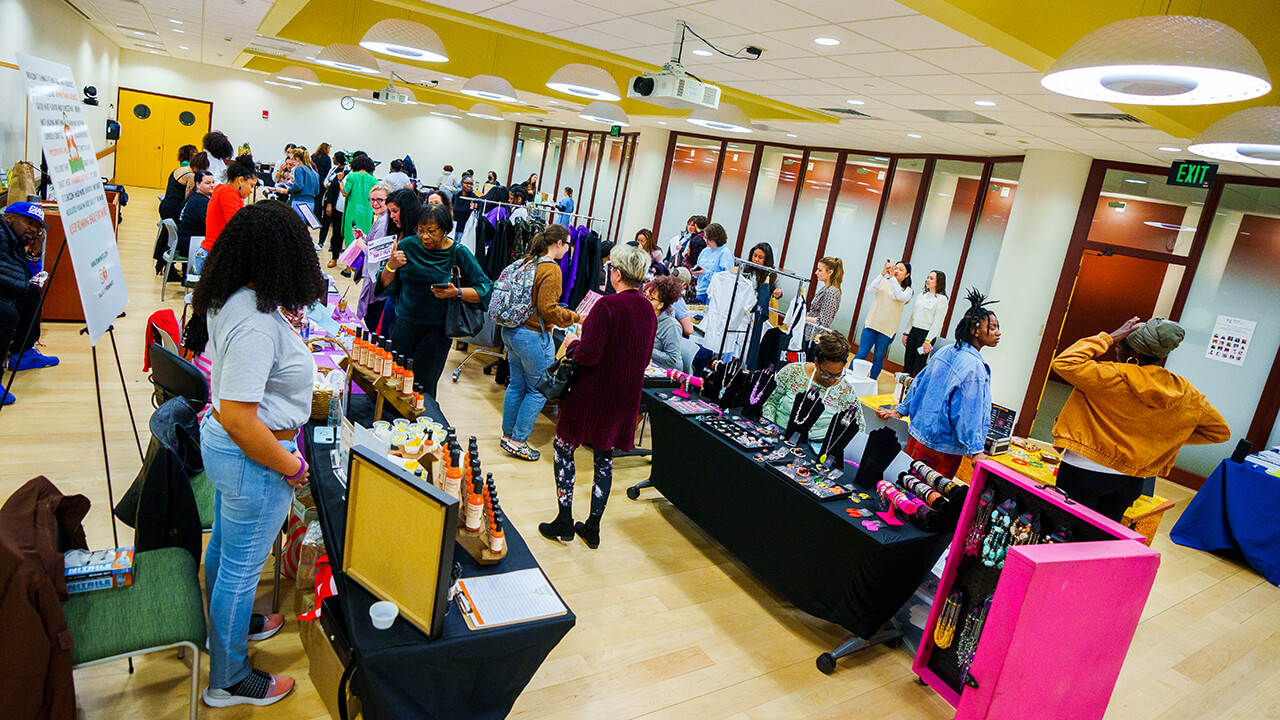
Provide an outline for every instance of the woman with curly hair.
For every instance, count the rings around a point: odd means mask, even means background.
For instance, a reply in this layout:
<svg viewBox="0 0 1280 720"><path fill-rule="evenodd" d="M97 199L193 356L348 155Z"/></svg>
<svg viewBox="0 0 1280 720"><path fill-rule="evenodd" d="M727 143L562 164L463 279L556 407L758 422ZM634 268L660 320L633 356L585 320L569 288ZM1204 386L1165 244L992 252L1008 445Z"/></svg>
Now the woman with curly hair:
<svg viewBox="0 0 1280 720"><path fill-rule="evenodd" d="M681 326L670 311L673 304L682 297L685 284L675 276L668 275L656 278L645 285L643 292L653 307L657 317L657 322L654 345L651 354L651 360L654 365L666 369L682 370L681 342L683 335Z"/></svg>
<svg viewBox="0 0 1280 720"><path fill-rule="evenodd" d="M216 490L213 525L205 556L205 583L209 609L210 680L202 695L205 703L216 708L238 704L269 705L290 693L294 680L254 669L248 660L247 641L267 639L283 626L283 616L252 614L254 597L262 567L288 513L294 490L308 481L308 467L295 443L298 430L309 418L315 365L308 349L286 315L298 315L328 290L307 228L292 210L279 201L264 201L244 208L231 217L208 257L193 297L194 311L207 316L212 410L202 423L201 448L207 474Z"/></svg>
<svg viewBox="0 0 1280 720"><path fill-rule="evenodd" d="M967 296L969 307L956 327L954 344L938 351L912 383L906 395L896 408L876 410L880 419L911 417L906 454L948 477L954 476L965 456L983 452L991 415L990 369L979 353L984 347L996 347L1001 336L998 318L987 306L994 303L975 289L970 289Z"/></svg>

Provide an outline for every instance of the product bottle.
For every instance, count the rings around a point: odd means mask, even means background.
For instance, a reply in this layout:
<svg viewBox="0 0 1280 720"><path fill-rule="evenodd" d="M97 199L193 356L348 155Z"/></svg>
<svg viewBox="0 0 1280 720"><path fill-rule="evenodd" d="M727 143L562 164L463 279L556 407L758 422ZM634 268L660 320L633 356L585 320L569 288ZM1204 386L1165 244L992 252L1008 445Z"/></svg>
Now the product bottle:
<svg viewBox="0 0 1280 720"><path fill-rule="evenodd" d="M394 372L394 376L392 380L392 388L403 396L403 384L405 373L404 364L404 360L402 355L397 354Z"/></svg>
<svg viewBox="0 0 1280 720"><path fill-rule="evenodd" d="M495 511L489 533L490 549L493 553L499 554L503 552L505 545L505 541L503 529L504 520L501 512Z"/></svg>
<svg viewBox="0 0 1280 720"><path fill-rule="evenodd" d="M420 393L415 392L413 395L414 401L414 410L419 413L425 412L425 403L424 396Z"/></svg>
<svg viewBox="0 0 1280 720"><path fill-rule="evenodd" d="M393 377L394 369L394 355L392 342L388 339L386 342L384 353L384 360L382 372L382 377L389 380Z"/></svg>
<svg viewBox="0 0 1280 720"><path fill-rule="evenodd" d="M481 520L483 508L483 500L481 496L472 492L467 500L466 511L465 526L468 531L479 532L481 525Z"/></svg>
<svg viewBox="0 0 1280 720"><path fill-rule="evenodd" d="M371 351L371 357L370 368L374 375L380 375L382 364L382 339L380 336L375 338Z"/></svg>
<svg viewBox="0 0 1280 720"><path fill-rule="evenodd" d="M364 329L361 333L358 349L358 354L357 358L358 364L362 367L367 368L369 364L370 332Z"/></svg>
<svg viewBox="0 0 1280 720"><path fill-rule="evenodd" d="M356 365L361 365L361 355L363 344L363 330L358 330L353 333L353 338L351 348L352 363Z"/></svg>
<svg viewBox="0 0 1280 720"><path fill-rule="evenodd" d="M453 496L460 498L461 482L462 472L458 464L459 460L457 450L451 452L446 471L443 490Z"/></svg>
<svg viewBox="0 0 1280 720"><path fill-rule="evenodd" d="M414 392L413 360L410 358L405 361L405 369L404 378L402 384L402 393L408 396L412 396Z"/></svg>

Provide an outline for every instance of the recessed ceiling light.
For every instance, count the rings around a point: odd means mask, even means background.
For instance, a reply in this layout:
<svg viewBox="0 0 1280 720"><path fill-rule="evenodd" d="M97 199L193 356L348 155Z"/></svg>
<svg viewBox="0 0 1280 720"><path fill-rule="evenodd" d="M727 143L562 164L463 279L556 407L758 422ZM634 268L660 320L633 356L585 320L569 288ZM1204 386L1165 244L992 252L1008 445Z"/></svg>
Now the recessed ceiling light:
<svg viewBox="0 0 1280 720"><path fill-rule="evenodd" d="M663 121L657 121L657 124L662 125L667 125L667 122Z"/></svg>
<svg viewBox="0 0 1280 720"><path fill-rule="evenodd" d="M788 133L785 135L790 138L794 138L798 137L796 134Z"/></svg>
<svg viewBox="0 0 1280 720"><path fill-rule="evenodd" d="M1181 148L1169 146L1162 146L1157 149L1165 152L1182 152Z"/></svg>
<svg viewBox="0 0 1280 720"><path fill-rule="evenodd" d="M183 50L189 50L189 47L185 46L178 46L178 49Z"/></svg>
<svg viewBox="0 0 1280 720"><path fill-rule="evenodd" d="M284 87L294 89L302 89L302 86L288 83L280 82L272 80L264 80L264 83L275 86Z"/></svg>
<svg viewBox="0 0 1280 720"><path fill-rule="evenodd" d="M696 49L692 51L692 54L705 57L713 55L713 53L707 50L703 49Z"/></svg>
<svg viewBox="0 0 1280 720"><path fill-rule="evenodd" d="M180 25L184 24L183 21L178 20L170 18L169 21L171 23Z"/></svg>
<svg viewBox="0 0 1280 720"><path fill-rule="evenodd" d="M907 133L906 136L910 138L917 139L922 138L922 135L915 133Z"/></svg>
<svg viewBox="0 0 1280 720"><path fill-rule="evenodd" d="M1142 180L1131 178L1125 178L1123 182L1134 184L1148 184L1147 180Z"/></svg>
<svg viewBox="0 0 1280 720"><path fill-rule="evenodd" d="M185 33L185 30L180 29L176 28L173 28L172 31L176 33Z"/></svg>
<svg viewBox="0 0 1280 720"><path fill-rule="evenodd" d="M133 34L141 36L145 36L145 33L136 30L131 32L133 32Z"/></svg>
<svg viewBox="0 0 1280 720"><path fill-rule="evenodd" d="M848 99L846 102L851 105L864 105L865 101L860 100L856 99Z"/></svg>
<svg viewBox="0 0 1280 720"><path fill-rule="evenodd" d="M972 103L977 106L988 107L993 107L997 105L997 103L993 101L987 100L976 100Z"/></svg>
<svg viewBox="0 0 1280 720"><path fill-rule="evenodd" d="M160 54L160 52L155 50L149 50L147 51L151 54Z"/></svg>
<svg viewBox="0 0 1280 720"><path fill-rule="evenodd" d="M552 100L547 100L548 104L554 105L558 105L559 104L558 101Z"/></svg>
<svg viewBox="0 0 1280 720"><path fill-rule="evenodd" d="M840 44L840 40L828 37L818 37L813 39L813 43L825 46L836 46Z"/></svg>

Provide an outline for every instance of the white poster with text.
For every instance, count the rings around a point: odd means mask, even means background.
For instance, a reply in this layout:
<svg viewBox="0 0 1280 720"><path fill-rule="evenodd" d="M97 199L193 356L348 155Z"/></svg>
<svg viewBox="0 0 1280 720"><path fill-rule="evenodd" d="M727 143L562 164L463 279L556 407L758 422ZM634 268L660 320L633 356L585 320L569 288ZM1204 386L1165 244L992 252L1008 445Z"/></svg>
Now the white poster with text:
<svg viewBox="0 0 1280 720"><path fill-rule="evenodd" d="M1219 315L1217 319L1206 352L1206 358L1239 366L1243 366L1249 345L1256 327L1257 322Z"/></svg>
<svg viewBox="0 0 1280 720"><path fill-rule="evenodd" d="M32 116L38 125L40 139L66 239L92 343L96 344L127 304L128 299L111 216L77 85L68 66L18 53L17 58L29 97Z"/></svg>

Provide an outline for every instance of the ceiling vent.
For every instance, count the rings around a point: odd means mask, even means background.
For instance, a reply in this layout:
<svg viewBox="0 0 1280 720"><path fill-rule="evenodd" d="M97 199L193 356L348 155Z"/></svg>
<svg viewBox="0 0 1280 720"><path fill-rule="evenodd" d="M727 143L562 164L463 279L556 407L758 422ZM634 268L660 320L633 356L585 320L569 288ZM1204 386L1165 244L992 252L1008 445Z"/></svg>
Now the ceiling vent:
<svg viewBox="0 0 1280 720"><path fill-rule="evenodd" d="M287 56L304 46L302 43L276 38L258 36L247 46L247 50L269 55L280 56Z"/></svg>
<svg viewBox="0 0 1280 720"><path fill-rule="evenodd" d="M155 36L158 37L158 33L153 30L118 24L114 26L129 33Z"/></svg>
<svg viewBox="0 0 1280 720"><path fill-rule="evenodd" d="M972 111L964 110L929 109L914 109L911 111L924 116L942 122L956 124L1002 124L997 121Z"/></svg>
<svg viewBox="0 0 1280 720"><path fill-rule="evenodd" d="M1144 122L1133 116L1125 113L1050 113L1079 127L1093 129L1122 128L1133 128L1148 127Z"/></svg>
<svg viewBox="0 0 1280 720"><path fill-rule="evenodd" d="M72 9L86 20L91 22L94 20L87 13L75 4L68 0L63 0L66 5Z"/></svg>
<svg viewBox="0 0 1280 720"><path fill-rule="evenodd" d="M872 115L848 108L819 108L820 111L832 114L839 116L843 119L876 119Z"/></svg>

